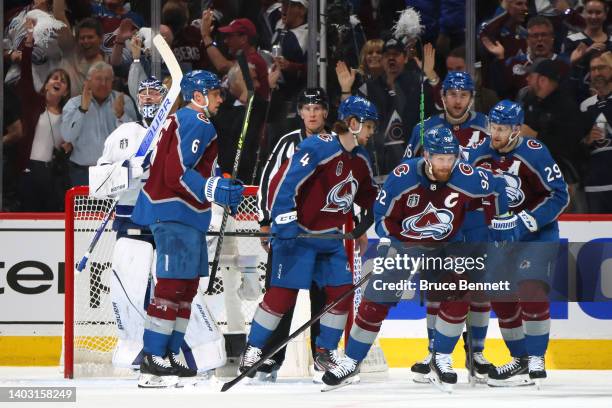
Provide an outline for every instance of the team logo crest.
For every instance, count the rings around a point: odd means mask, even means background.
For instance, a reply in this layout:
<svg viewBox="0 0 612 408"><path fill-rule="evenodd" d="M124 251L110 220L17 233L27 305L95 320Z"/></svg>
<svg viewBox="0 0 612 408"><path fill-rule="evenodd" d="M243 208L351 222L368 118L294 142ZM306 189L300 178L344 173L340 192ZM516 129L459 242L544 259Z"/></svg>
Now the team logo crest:
<svg viewBox="0 0 612 408"><path fill-rule="evenodd" d="M210 120L206 117L206 115L202 113L198 113L197 116L197 118L205 123L210 124Z"/></svg>
<svg viewBox="0 0 612 408"><path fill-rule="evenodd" d="M473 168L469 165L465 163L460 163L459 165L459 169L464 175L469 176L473 174L474 173Z"/></svg>
<svg viewBox="0 0 612 408"><path fill-rule="evenodd" d="M333 137L329 134L323 133L318 135L318 138L326 142L329 142L333 140Z"/></svg>
<svg viewBox="0 0 612 408"><path fill-rule="evenodd" d="M344 215L351 211L354 198L358 188L359 182L353 177L352 170L344 180L335 185L329 192L326 199L328 201L322 211L329 212L342 212Z"/></svg>
<svg viewBox="0 0 612 408"><path fill-rule="evenodd" d="M521 188L522 183L520 178L507 173L504 173L503 175L507 185L506 184L505 190L508 200L508 205L512 208L517 207L523 203L525 199L525 196Z"/></svg>
<svg viewBox="0 0 612 408"><path fill-rule="evenodd" d="M404 174L408 174L409 172L409 166L406 164L399 164L393 171L394 175L398 177L400 177Z"/></svg>
<svg viewBox="0 0 612 408"><path fill-rule="evenodd" d="M527 146L532 149L541 149L542 147L542 145L540 143L533 139L529 139L527 142Z"/></svg>
<svg viewBox="0 0 612 408"><path fill-rule="evenodd" d="M127 148L128 146L128 139L126 138L122 138L119 143L119 148L122 149L122 150Z"/></svg>
<svg viewBox="0 0 612 408"><path fill-rule="evenodd" d="M407 200L407 206L411 208L417 207L420 199L420 196L417 194L410 194Z"/></svg>
<svg viewBox="0 0 612 408"><path fill-rule="evenodd" d="M343 166L343 162L341 161L339 161L337 165L336 172L336 176L340 176L342 174Z"/></svg>
<svg viewBox="0 0 612 408"><path fill-rule="evenodd" d="M454 216L452 212L446 209L438 209L430 202L425 209L419 214L404 219L402 223L402 230L401 235L413 239L427 239L431 238L435 240L442 240L450 235L453 229L452 223Z"/></svg>

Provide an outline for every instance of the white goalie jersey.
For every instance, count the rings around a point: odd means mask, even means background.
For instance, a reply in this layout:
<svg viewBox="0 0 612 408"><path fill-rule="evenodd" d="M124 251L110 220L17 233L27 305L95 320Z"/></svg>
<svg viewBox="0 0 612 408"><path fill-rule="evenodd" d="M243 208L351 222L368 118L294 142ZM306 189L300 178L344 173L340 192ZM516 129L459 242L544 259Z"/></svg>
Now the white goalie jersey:
<svg viewBox="0 0 612 408"><path fill-rule="evenodd" d="M103 155L98 159L97 166L98 170L102 175L106 175L103 180L112 173L118 176L111 176L123 179L119 184L127 183L127 189L120 191L120 195L118 203L116 216L121 217L129 217L136 201L139 193L148 177L148 170L143 173L141 169L136 169L139 165L142 169L142 163L133 158L139 147L148 129L142 123L136 122L129 122L121 125L110 134L105 141ZM119 166L126 170L125 172L117 171L114 166ZM96 189L96 182L90 183L90 190ZM127 166L122 166L125 161L132 159ZM112 183L110 180L106 183L115 185L116 183Z"/></svg>

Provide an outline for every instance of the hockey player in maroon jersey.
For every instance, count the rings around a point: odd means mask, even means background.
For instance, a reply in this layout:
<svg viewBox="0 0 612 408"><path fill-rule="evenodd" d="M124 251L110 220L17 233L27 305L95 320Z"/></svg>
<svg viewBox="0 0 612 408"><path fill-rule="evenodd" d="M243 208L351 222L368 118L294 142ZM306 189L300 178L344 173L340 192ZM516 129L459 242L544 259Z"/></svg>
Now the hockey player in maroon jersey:
<svg viewBox="0 0 612 408"><path fill-rule="evenodd" d="M200 277L208 276L208 255L206 245L206 236L210 223L212 202L228 207L235 213L241 200L244 187L235 180L216 176L217 142L216 131L209 118L215 114L222 101L220 90L221 85L216 75L209 72L196 70L185 74L181 81L182 96L188 105L171 115L165 125L152 159L149 178L139 195L132 214L132 222L141 225L148 225L153 234L157 253L156 274L157 280L147 312L143 341L144 358L140 368L139 386L156 388L176 385L179 377L193 377L198 373L190 368L180 360L179 354L191 314L191 303L198 290Z"/></svg>
<svg viewBox="0 0 612 408"><path fill-rule="evenodd" d="M504 191L505 182L487 170L476 169L465 163L459 161L460 148L458 142L449 129L443 127L429 130L424 137L424 158L404 159L389 176L379 194L374 207L376 230L381 239L379 246L379 256L385 256L391 243L399 251L417 251L410 256L419 256L423 249L418 246L404 247L402 243L421 243L458 242L464 240L460 231L467 210L472 206L481 206L483 197L491 197L497 219L492 223L497 229L490 231L494 240L511 240L515 218L507 216L507 201ZM329 390L352 383L357 377L360 362L364 359L373 343L390 308L400 300L402 291L392 293L389 297L380 298L370 280L351 330L344 358L322 378ZM432 359L430 363L431 371L428 375L432 381L448 391L458 378L452 368L451 353L460 337L470 303L463 301L442 301L440 307L440 314L436 320Z"/></svg>
<svg viewBox="0 0 612 408"><path fill-rule="evenodd" d="M484 142L488 126L488 121L486 115L472 111L475 94L475 85L470 75L466 72L457 71L448 73L443 82L441 89L444 112L430 117L423 123L424 131L442 127L450 129L461 147L476 147ZM476 379L483 381L491 365L482 354L484 347L484 340L486 336L491 308L489 302L475 301L471 304L469 319L472 336L472 357ZM439 307L439 302L435 302L430 299L426 299L426 320L429 343L427 356L423 360L412 364L413 380L418 383L430 383L424 376L430 372L429 363L432 357L434 329ZM466 214L466 219L462 227L466 242L478 242L485 243L488 239L488 231L482 211L471 211ZM422 155L421 134L421 125L417 124L414 128L405 153L405 157L415 157Z"/></svg>
<svg viewBox="0 0 612 408"><path fill-rule="evenodd" d="M521 106L509 100L503 100L494 107L489 115L491 139L474 150L466 150L464 154L469 162L481 166L487 166L496 172L503 173L507 183L506 191L509 198L509 206L517 215L520 241L541 244L519 245L512 255L518 276L518 301L492 302L493 309L499 318L501 332L512 357L509 363L497 368L492 367L488 375L488 384L492 386L506 386L529 385L546 377L544 357L548 344L550 328L550 319L547 276L556 255L554 243L559 241L559 232L557 220L569 203L568 187L559 168L546 147L535 139L520 137L519 133L524 117Z"/></svg>
<svg viewBox="0 0 612 408"><path fill-rule="evenodd" d="M472 111L475 94L475 85L471 76L466 72L457 71L448 73L442 84L441 94L445 112L430 117L423 123L424 131L434 128L445 127L450 129L462 147L477 146L483 142L487 131L487 116L481 113ZM421 154L421 123L414 126L404 157L415 157Z"/></svg>
<svg viewBox="0 0 612 408"><path fill-rule="evenodd" d="M378 115L375 107L366 99L353 96L344 101L339 108L339 120L334 126L334 133L314 135L300 143L295 154L282 165L270 183L268 198L271 214L273 239L270 289L266 293L254 316L247 346L240 363L240 371L244 372L261 358L263 348L283 316L295 303L299 289L310 289L312 281L325 290L327 303L331 303L351 287L353 278L342 241L330 239L297 238L299 233L320 234L341 232L346 218L353 208L353 203L367 209L372 207L378 190L373 180L372 167L368 154L364 147L374 132ZM347 321L352 301L348 298L322 317L320 321L320 332L316 340L317 349L316 358L318 364L327 368L335 367L337 346Z"/></svg>

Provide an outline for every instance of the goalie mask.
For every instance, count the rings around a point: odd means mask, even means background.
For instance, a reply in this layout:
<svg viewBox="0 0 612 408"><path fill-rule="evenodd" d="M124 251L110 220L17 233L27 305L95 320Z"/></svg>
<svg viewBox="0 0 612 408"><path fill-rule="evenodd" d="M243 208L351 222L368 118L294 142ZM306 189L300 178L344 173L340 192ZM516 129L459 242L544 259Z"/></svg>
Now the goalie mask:
<svg viewBox="0 0 612 408"><path fill-rule="evenodd" d="M139 83L138 92L138 108L144 120L152 120L160 106L163 98L167 91L165 86L158 79L152 76Z"/></svg>

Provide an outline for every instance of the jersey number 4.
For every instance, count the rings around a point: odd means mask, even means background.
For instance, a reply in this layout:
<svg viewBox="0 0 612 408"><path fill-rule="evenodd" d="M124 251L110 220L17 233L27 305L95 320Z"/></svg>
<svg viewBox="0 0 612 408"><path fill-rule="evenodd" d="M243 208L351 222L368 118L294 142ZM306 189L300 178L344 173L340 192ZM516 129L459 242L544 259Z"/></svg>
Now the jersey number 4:
<svg viewBox="0 0 612 408"><path fill-rule="evenodd" d="M300 160L300 162L304 167L308 165L310 159L309 154L310 153L306 153Z"/></svg>

